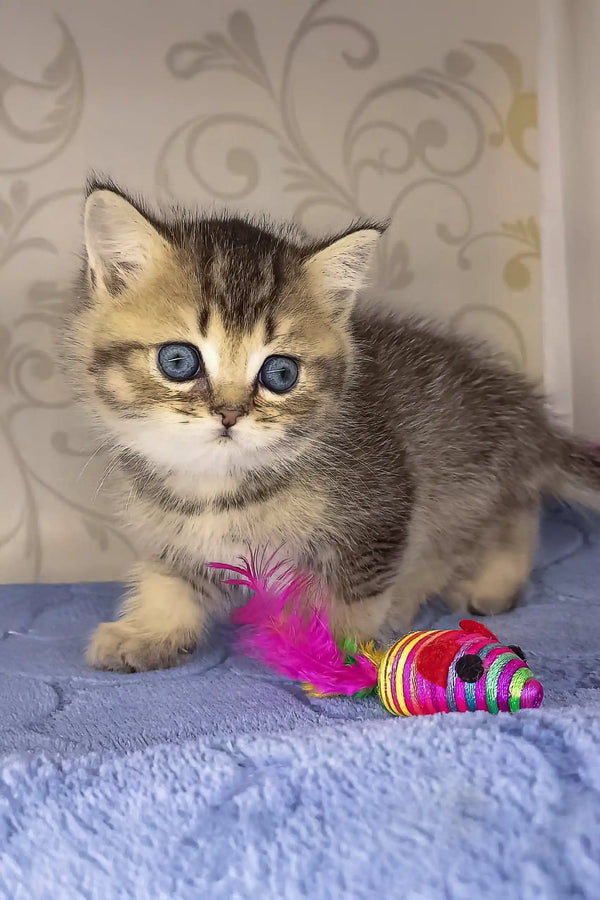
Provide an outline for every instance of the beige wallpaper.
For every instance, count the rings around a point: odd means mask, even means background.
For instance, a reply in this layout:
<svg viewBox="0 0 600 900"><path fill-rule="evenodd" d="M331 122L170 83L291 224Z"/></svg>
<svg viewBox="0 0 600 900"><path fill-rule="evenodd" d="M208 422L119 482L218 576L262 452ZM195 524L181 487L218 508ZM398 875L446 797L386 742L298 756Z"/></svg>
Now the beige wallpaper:
<svg viewBox="0 0 600 900"><path fill-rule="evenodd" d="M375 294L389 303L431 311L494 340L518 366L537 376L542 368L535 85L537 29L535 4L516 0L368 0L203 0L47 0L43 3L3 0L0 10L0 581L109 579L122 576L135 551L113 524L106 495L106 462L90 441L80 412L73 409L56 365L52 338L79 251L81 185L91 166L160 201L260 209L297 219L311 229L335 227L363 214L392 220L379 258Z"/></svg>

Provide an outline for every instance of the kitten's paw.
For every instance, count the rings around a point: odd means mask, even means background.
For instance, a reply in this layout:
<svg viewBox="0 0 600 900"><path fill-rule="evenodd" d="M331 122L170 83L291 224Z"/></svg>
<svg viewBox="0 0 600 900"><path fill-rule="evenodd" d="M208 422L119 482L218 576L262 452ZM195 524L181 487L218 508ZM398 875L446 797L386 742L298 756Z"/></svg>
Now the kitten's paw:
<svg viewBox="0 0 600 900"><path fill-rule="evenodd" d="M125 619L119 621L100 624L93 634L86 652L86 662L94 668L124 673L141 672L155 669L168 668L181 665L195 648L195 638L188 634L175 634L156 636L140 633Z"/></svg>
<svg viewBox="0 0 600 900"><path fill-rule="evenodd" d="M518 605L521 597L521 592L519 591L514 594L506 597L479 597L467 600L467 610L469 614L478 616L495 615L511 611Z"/></svg>

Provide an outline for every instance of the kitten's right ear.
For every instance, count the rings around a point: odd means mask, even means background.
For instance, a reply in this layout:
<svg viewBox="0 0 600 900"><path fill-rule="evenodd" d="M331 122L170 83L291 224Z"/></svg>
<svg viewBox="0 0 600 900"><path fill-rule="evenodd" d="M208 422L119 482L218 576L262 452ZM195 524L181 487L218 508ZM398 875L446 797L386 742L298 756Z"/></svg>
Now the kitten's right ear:
<svg viewBox="0 0 600 900"><path fill-rule="evenodd" d="M344 319L349 316L358 292L365 282L383 227L371 225L364 227L359 227L332 241L309 257L305 264L305 270L312 285L317 292L327 297L330 307L338 318Z"/></svg>
<svg viewBox="0 0 600 900"><path fill-rule="evenodd" d="M129 202L114 191L103 189L96 189L86 199L84 215L84 227L86 248L92 282L100 282L113 297L122 292L129 283L144 277L152 267L154 261L163 255L168 246L165 240L145 217Z"/></svg>

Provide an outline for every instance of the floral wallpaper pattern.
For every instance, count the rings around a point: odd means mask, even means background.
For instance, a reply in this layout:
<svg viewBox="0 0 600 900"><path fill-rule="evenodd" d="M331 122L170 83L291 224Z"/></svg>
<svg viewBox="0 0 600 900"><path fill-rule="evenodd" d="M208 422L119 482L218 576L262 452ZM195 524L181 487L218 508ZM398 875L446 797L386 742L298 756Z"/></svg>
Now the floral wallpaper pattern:
<svg viewBox="0 0 600 900"><path fill-rule="evenodd" d="M155 0L22 2L5 0L0 15L0 582L121 578L136 552L111 516L110 476L101 447L94 446L81 411L73 407L58 366L55 336L79 253L82 184L90 167L107 173L165 205L179 203L259 210L294 218L309 230L331 230L361 216L388 221L371 290L374 301L442 316L460 329L481 334L497 344L513 364L537 378L542 370L535 72L537 29L534 4L504 2L502 14L477 0L456 0L451 5L409 0L303 0L283 5L264 0L159 3Z"/></svg>

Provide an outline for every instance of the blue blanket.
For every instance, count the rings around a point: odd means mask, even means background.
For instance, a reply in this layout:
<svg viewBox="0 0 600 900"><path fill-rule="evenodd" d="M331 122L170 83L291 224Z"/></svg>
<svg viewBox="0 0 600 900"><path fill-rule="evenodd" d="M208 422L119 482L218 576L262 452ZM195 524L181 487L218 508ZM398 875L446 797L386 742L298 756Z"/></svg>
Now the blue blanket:
<svg viewBox="0 0 600 900"><path fill-rule="evenodd" d="M137 675L117 675L88 671L80 661L83 638L98 620L111 616L118 591L117 585L5 586L0 597L0 898L36 900L136 898L399 898L599 898L600 887L600 520L563 508L545 519L538 565L523 605L490 623L503 641L520 644L547 692L542 710L495 717L481 713L404 720L390 718L374 700L310 700L292 685L227 651L227 634L216 635L211 648L181 669ZM434 603L421 615L424 626L450 627L458 620Z"/></svg>

